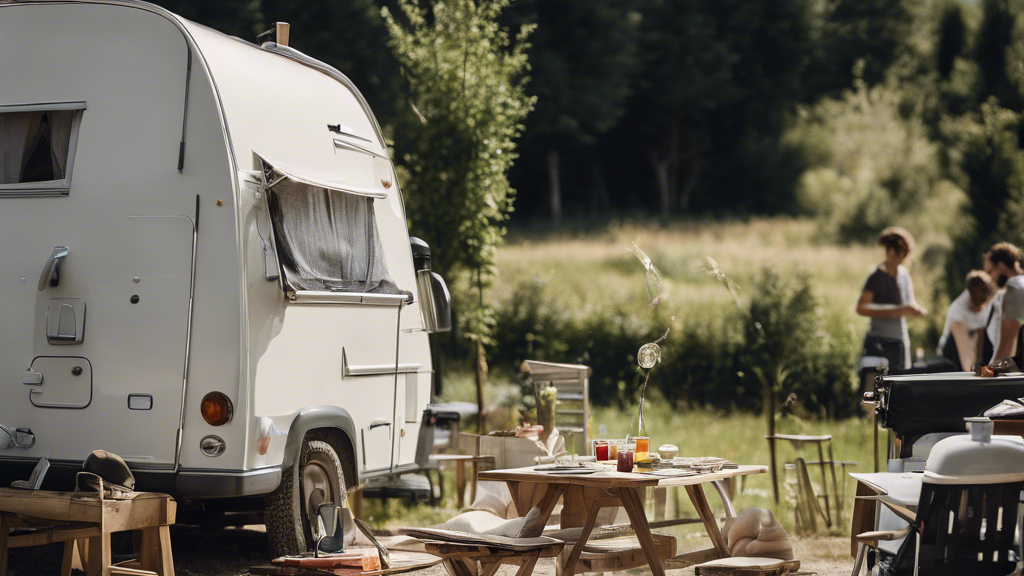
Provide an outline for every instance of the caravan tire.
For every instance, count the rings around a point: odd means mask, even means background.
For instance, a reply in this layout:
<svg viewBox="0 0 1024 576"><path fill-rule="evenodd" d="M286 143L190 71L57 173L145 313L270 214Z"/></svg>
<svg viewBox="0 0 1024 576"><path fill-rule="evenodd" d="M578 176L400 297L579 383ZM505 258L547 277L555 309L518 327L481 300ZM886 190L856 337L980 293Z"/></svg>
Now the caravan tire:
<svg viewBox="0 0 1024 576"><path fill-rule="evenodd" d="M347 493L345 478L338 454L329 443L318 440L305 440L297 465L283 471L281 485L265 499L264 519L271 552L274 557L298 554L312 549L313 543L310 518L315 518L316 506L325 502L343 503Z"/></svg>

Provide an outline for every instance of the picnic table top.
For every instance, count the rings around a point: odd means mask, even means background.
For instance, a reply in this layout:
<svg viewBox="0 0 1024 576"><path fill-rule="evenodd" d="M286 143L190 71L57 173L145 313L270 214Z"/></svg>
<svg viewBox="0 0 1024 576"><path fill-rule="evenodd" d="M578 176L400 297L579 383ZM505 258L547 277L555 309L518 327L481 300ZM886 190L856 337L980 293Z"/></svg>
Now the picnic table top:
<svg viewBox="0 0 1024 576"><path fill-rule="evenodd" d="M642 487L665 486L684 486L701 484L741 476L766 473L769 468L759 465L742 465L734 469L724 469L717 472L675 477L661 477L646 473L627 473L619 472L607 465L605 470L590 474L562 474L537 470L535 466L513 469L485 471L479 473L479 480L532 483L539 484L560 484L602 487Z"/></svg>

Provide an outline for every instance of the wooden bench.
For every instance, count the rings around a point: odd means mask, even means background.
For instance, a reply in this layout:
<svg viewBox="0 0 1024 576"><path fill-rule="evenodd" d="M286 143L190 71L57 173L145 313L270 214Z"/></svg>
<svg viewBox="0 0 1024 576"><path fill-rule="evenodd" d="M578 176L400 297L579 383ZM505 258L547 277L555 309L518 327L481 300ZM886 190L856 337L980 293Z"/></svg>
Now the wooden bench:
<svg viewBox="0 0 1024 576"><path fill-rule="evenodd" d="M174 576L169 526L175 522L176 502L166 494L136 492L119 499L105 498L95 492L52 492L0 488L0 576L7 575L7 557L9 549L44 545L57 542L65 542L61 576L69 576L72 569L85 567L87 576ZM112 565L110 534L124 531L141 531L142 543L139 559ZM10 535L11 528L29 530L23 534Z"/></svg>

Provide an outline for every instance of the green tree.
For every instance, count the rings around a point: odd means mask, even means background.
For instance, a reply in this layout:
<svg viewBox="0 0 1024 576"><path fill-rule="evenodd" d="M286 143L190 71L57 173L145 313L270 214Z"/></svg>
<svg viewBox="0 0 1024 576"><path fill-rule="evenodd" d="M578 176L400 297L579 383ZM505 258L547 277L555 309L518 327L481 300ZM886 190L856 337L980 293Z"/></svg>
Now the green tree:
<svg viewBox="0 0 1024 576"><path fill-rule="evenodd" d="M519 24L536 24L538 29L531 35L529 53L532 80L528 90L537 97L536 110L530 115L526 130L526 147L534 146L545 155L548 178L548 205L552 218L558 222L562 215L561 151L568 148L574 151L587 151L605 134L619 123L625 111L624 102L630 93L632 78L637 68L636 36L641 16L632 6L632 1L612 0L519 0L511 7L510 14ZM607 198L602 198L599 203L607 205Z"/></svg>
<svg viewBox="0 0 1024 576"><path fill-rule="evenodd" d="M859 61L864 61L861 76L869 85L882 81L888 68L903 52L912 36L913 24L913 0L823 0L822 22L820 28L814 90L820 93L833 93L848 88L854 80L854 65Z"/></svg>
<svg viewBox="0 0 1024 576"><path fill-rule="evenodd" d="M1020 0L984 0L982 4L982 18L975 42L974 55L980 74L980 84L978 88L979 102L993 95L1002 106L1020 111L1024 101L1020 91L1014 83L1009 74L1011 67L1007 59L1013 40L1018 21L1024 20L1024 3Z"/></svg>
<svg viewBox="0 0 1024 576"><path fill-rule="evenodd" d="M389 34L389 43L409 84L409 108L395 130L398 159L410 175L404 186L411 231L431 244L437 265L453 282L462 333L475 342L478 356L478 401L483 415L484 344L488 343L493 323L492 311L483 303L482 292L493 278L496 250L505 235L505 224L513 205L514 192L506 176L516 157L516 141L536 100L526 94L527 70L526 40L533 26L522 26L513 40L497 20L512 0L451 0L434 3L428 11L415 0L397 0L397 13L382 9Z"/></svg>
<svg viewBox="0 0 1024 576"><path fill-rule="evenodd" d="M946 287L951 298L961 292L966 272L981 266L981 255L996 241L1006 240L1021 244L1024 238L1019 219L1024 215L1024 153L1019 149L1020 114L1001 107L992 99L981 106L979 111L946 122L943 127L947 137L954 144L950 148L951 157L969 199L946 266Z"/></svg>
<svg viewBox="0 0 1024 576"><path fill-rule="evenodd" d="M703 173L714 156L737 157L754 134L778 134L784 117L802 92L800 80L809 46L810 31L807 2L803 0L768 0L757 2L734 0L707 2L697 0L653 0L644 4L641 51L647 58L641 89L631 105L631 119L641 130L632 147L640 142L654 172L661 214L688 208ZM737 206L737 189L723 190L724 205ZM748 187L738 192L749 195L757 187ZM737 170L724 166L725 173Z"/></svg>

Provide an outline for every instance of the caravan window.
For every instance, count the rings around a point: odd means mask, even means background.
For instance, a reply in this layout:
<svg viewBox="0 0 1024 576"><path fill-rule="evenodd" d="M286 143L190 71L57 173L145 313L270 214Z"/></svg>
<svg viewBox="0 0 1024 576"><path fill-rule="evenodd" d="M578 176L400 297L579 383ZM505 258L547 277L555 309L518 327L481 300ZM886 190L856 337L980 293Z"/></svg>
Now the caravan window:
<svg viewBox="0 0 1024 576"><path fill-rule="evenodd" d="M276 243L286 289L292 291L328 291L395 294L402 293L390 278L376 223L373 198L295 181L289 178L280 178L273 185L268 199Z"/></svg>
<svg viewBox="0 0 1024 576"><path fill-rule="evenodd" d="M0 195L25 195L55 193L65 194L69 191L80 117L85 107L84 102L35 105L0 106Z"/></svg>

